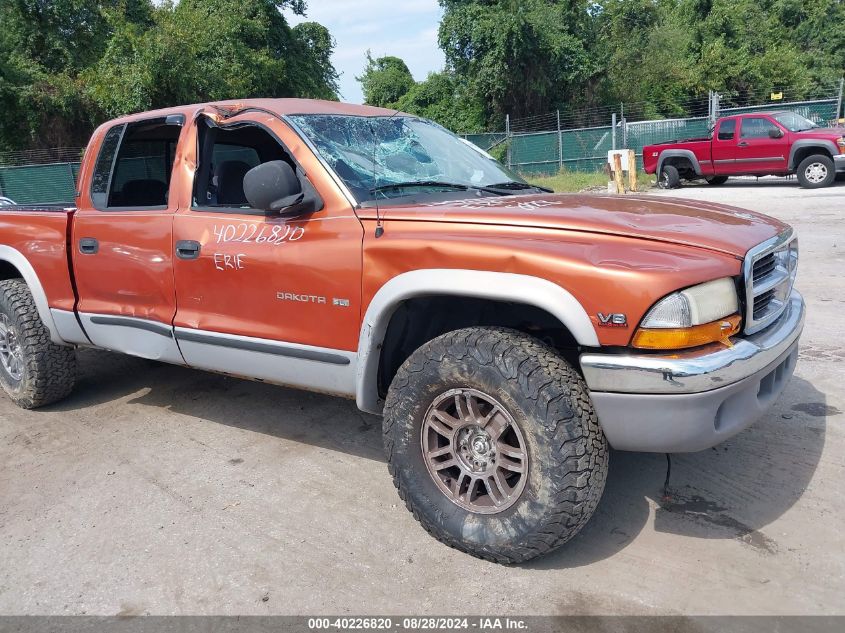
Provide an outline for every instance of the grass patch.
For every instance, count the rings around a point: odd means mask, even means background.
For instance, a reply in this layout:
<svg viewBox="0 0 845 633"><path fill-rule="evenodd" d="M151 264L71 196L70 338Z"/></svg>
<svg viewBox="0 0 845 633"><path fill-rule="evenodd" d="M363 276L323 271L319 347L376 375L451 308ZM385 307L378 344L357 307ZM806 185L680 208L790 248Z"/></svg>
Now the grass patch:
<svg viewBox="0 0 845 633"><path fill-rule="evenodd" d="M562 171L554 175L549 176L527 175L522 175L529 183L551 189L559 193L578 192L595 189L607 190L608 176L603 172L592 172ZM655 184L654 176L638 171L638 189L645 190Z"/></svg>

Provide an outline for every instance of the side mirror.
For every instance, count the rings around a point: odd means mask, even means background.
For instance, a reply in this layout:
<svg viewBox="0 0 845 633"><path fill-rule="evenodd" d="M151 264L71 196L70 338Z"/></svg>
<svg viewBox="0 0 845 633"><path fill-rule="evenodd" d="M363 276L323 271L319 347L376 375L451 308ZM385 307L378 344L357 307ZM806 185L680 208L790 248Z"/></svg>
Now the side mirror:
<svg viewBox="0 0 845 633"><path fill-rule="evenodd" d="M275 213L294 207L302 203L305 196L302 189L302 184L293 169L287 162L279 160L259 164L248 171L243 178L243 190L246 198L252 208Z"/></svg>
<svg viewBox="0 0 845 633"><path fill-rule="evenodd" d="M770 128L768 133L769 137L773 139L777 139L782 138L784 134L782 130L779 128Z"/></svg>

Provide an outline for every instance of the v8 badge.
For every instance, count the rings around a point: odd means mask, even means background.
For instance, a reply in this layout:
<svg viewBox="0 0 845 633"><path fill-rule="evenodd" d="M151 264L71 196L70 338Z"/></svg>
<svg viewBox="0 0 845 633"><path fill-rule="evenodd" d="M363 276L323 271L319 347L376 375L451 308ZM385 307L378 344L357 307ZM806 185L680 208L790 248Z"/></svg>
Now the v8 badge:
<svg viewBox="0 0 845 633"><path fill-rule="evenodd" d="M599 312L597 314L600 326L609 327L627 327L627 316L623 313L606 313Z"/></svg>

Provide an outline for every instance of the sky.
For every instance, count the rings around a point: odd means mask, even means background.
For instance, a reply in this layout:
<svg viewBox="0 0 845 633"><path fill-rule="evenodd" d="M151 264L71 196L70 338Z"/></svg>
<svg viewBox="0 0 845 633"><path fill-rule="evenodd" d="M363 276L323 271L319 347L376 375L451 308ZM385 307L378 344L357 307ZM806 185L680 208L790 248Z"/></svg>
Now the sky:
<svg viewBox="0 0 845 633"><path fill-rule="evenodd" d="M315 21L327 27L337 43L332 58L335 69L340 73L339 83L342 102L361 103L363 98L360 85L355 78L363 72L368 48L374 58L386 55L398 56L405 61L416 80L424 80L429 72L442 70L445 58L437 45L437 31L442 12L437 0L309 0L306 17L296 16L285 10L286 17L291 25L306 21Z"/></svg>

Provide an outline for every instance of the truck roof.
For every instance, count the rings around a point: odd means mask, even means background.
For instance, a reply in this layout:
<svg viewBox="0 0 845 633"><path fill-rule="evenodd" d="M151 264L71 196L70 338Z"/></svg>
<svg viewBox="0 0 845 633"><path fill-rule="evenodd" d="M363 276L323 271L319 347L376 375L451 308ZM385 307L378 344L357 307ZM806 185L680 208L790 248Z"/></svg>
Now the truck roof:
<svg viewBox="0 0 845 633"><path fill-rule="evenodd" d="M364 105L349 104L336 101L294 98L255 98L251 99L228 100L178 106L131 114L114 119L115 122L129 122L140 119L147 119L151 116L166 116L176 114L191 115L201 109L208 107L234 112L247 109L258 108L270 111L280 115L307 114L327 114L361 116L388 116L396 114L396 110Z"/></svg>

